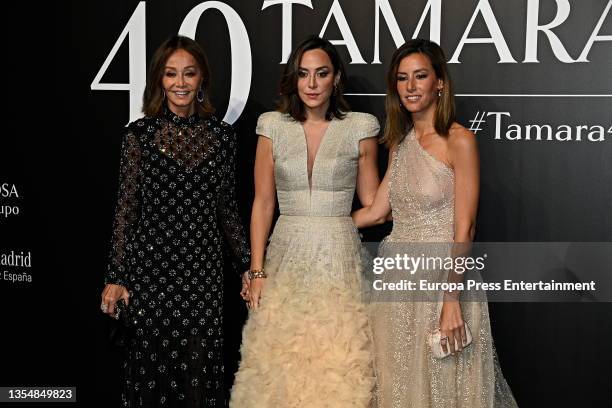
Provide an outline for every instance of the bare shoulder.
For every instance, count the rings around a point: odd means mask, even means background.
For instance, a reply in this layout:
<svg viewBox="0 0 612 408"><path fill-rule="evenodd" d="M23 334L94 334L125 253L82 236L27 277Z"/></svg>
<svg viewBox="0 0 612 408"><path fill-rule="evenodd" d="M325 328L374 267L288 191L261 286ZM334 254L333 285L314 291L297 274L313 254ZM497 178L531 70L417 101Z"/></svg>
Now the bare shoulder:
<svg viewBox="0 0 612 408"><path fill-rule="evenodd" d="M473 132L472 132L460 124L455 122L449 130L448 143L449 152L452 154L459 154L471 151L477 151L477 142L476 137Z"/></svg>

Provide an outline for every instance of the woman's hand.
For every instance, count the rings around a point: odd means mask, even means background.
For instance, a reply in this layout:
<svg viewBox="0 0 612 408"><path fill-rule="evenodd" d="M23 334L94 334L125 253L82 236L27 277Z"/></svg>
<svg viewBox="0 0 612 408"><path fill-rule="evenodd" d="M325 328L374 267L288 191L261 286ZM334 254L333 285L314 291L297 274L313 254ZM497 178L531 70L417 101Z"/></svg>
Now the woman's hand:
<svg viewBox="0 0 612 408"><path fill-rule="evenodd" d="M119 299L124 299L126 306L129 302L129 293L127 289L123 286L114 284L107 284L104 289L101 296L102 300L101 307L102 312L109 315L114 317L116 314L116 304Z"/></svg>
<svg viewBox="0 0 612 408"><path fill-rule="evenodd" d="M249 302L250 298L250 281L248 275L248 271L247 271L242 274L242 288L240 294L242 298L245 302Z"/></svg>
<svg viewBox="0 0 612 408"><path fill-rule="evenodd" d="M250 294L249 307L255 309L259 307L259 303L261 299L262 295L263 288L265 283L266 278L255 278L250 280Z"/></svg>
<svg viewBox="0 0 612 408"><path fill-rule="evenodd" d="M442 307L440 319L441 345L445 353L448 352L448 347L450 347L450 352L452 356L457 352L461 352L467 339L460 303L456 300L445 300ZM455 349L455 340L457 341L458 349Z"/></svg>

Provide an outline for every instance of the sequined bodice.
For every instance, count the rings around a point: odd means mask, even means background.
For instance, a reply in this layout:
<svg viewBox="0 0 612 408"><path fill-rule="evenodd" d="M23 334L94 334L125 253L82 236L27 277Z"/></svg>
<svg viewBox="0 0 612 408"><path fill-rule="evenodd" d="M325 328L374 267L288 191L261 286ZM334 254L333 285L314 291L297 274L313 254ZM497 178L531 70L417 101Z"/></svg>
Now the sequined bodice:
<svg viewBox="0 0 612 408"><path fill-rule="evenodd" d="M310 216L349 216L355 189L359 155L359 140L377 135L379 127L376 118L371 115L357 112L349 112L343 120L333 119L320 143L312 169L311 188L309 184L307 165L307 145L302 125L287 115L276 112L269 112L261 115L258 124L257 133L273 140L273 149L275 182L281 215Z"/></svg>
<svg viewBox="0 0 612 408"><path fill-rule="evenodd" d="M131 124L123 141L119 196L113 232L113 245L107 278L107 282L126 284L141 268L128 268L142 263L156 273L154 266L176 264L178 258L189 257L181 260L182 265L193 264L197 270L203 266L195 262L191 249L211 244L211 238L224 235L233 252L235 262L243 269L249 264L249 251L237 209L234 186L234 160L236 149L235 134L229 125L213 117L205 119L195 115L182 118L167 110L163 116L141 119ZM214 238L214 245L220 245L220 238ZM164 262L165 257L172 258L172 262Z"/></svg>
<svg viewBox="0 0 612 408"><path fill-rule="evenodd" d="M414 131L411 131L399 145L392 166L390 181L390 201L392 209L394 223L392 232L388 238L392 241L416 241L447 242L453 240L454 212L454 174L453 170L424 150L416 139Z"/></svg>

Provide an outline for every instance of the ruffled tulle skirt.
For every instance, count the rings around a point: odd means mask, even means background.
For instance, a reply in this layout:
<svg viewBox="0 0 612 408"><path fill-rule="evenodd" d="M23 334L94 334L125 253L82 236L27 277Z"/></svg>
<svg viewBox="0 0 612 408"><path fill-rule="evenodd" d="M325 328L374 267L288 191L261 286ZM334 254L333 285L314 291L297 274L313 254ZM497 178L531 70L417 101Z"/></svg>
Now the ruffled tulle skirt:
<svg viewBox="0 0 612 408"><path fill-rule="evenodd" d="M369 407L375 381L372 362L372 344L366 308L362 296L362 274L361 245L355 228L350 217L314 217L280 216L267 250L265 267L268 275L259 309L251 311L243 332L242 355L230 402L231 408L302 407L308 408L327 407Z"/></svg>

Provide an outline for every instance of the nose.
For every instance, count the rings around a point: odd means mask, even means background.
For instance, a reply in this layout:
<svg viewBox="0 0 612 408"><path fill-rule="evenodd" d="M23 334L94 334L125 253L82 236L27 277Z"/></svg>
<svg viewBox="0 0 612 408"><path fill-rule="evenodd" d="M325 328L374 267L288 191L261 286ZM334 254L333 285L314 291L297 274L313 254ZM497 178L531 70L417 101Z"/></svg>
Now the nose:
<svg viewBox="0 0 612 408"><path fill-rule="evenodd" d="M183 75L177 75L176 83L177 87L184 87L185 85L185 79Z"/></svg>
<svg viewBox="0 0 612 408"><path fill-rule="evenodd" d="M414 77L410 77L406 82L406 89L411 92L415 90L415 81Z"/></svg>
<svg viewBox="0 0 612 408"><path fill-rule="evenodd" d="M317 88L316 74L310 76L308 86L313 89Z"/></svg>

